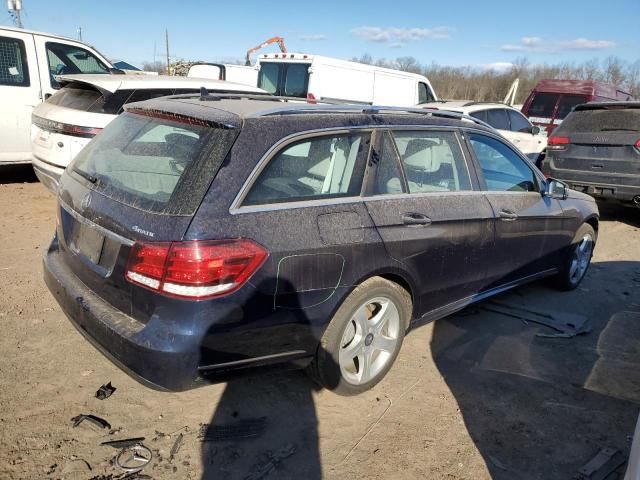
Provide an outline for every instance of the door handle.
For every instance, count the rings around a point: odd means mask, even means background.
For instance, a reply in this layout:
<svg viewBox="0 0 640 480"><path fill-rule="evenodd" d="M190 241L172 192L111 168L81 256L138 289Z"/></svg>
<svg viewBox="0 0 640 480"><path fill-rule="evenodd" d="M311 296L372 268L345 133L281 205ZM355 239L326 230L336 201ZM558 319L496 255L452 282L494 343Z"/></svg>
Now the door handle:
<svg viewBox="0 0 640 480"><path fill-rule="evenodd" d="M516 220L519 216L515 213L510 211L504 210L500 210L499 215L500 219L504 221L512 221Z"/></svg>
<svg viewBox="0 0 640 480"><path fill-rule="evenodd" d="M427 226L431 224L432 220L424 214L409 212L402 214L402 220L405 225L412 226Z"/></svg>

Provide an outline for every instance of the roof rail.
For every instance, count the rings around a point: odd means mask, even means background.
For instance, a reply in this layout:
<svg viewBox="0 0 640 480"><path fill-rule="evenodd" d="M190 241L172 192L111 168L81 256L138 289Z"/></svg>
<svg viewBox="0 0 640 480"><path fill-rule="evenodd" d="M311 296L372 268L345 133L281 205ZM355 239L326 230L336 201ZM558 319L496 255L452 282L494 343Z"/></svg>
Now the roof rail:
<svg viewBox="0 0 640 480"><path fill-rule="evenodd" d="M244 99L268 101L273 101L278 100L284 102L290 102L316 104L323 104L340 105L344 103L344 102L329 100L310 100L301 97L281 96L277 96L266 93L232 93L210 92L204 87L200 87L200 94L185 94L175 95L170 98L194 98L198 96L201 101L216 101L224 99Z"/></svg>
<svg viewBox="0 0 640 480"><path fill-rule="evenodd" d="M465 114L449 111L430 108L402 107L387 106L344 104L335 104L324 107L316 105L301 105L295 108L280 107L256 113L255 116L288 115L293 114L316 113L355 113L370 114L393 113L401 113L425 115L435 117L447 118L460 120L464 119L483 126L491 128L486 122Z"/></svg>
<svg viewBox="0 0 640 480"><path fill-rule="evenodd" d="M418 114L426 116L464 120L486 127L493 128L485 122L465 114L456 112L431 108L386 106L354 104L330 100L309 100L299 97L276 96L268 94L252 93L226 93L208 92L203 86L198 94L182 94L165 97L175 99L198 98L202 101L217 101L225 99L245 99L263 101L282 101L280 106L253 113L250 117L259 117L281 115L289 115L315 113L353 113L370 114L393 113ZM293 102L296 106L284 105Z"/></svg>

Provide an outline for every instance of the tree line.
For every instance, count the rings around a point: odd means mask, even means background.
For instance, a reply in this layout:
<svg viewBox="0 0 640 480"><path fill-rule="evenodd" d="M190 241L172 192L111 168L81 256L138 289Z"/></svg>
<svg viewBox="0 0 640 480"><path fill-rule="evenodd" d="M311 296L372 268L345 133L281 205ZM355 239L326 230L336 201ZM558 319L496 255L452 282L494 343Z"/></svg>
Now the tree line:
<svg viewBox="0 0 640 480"><path fill-rule="evenodd" d="M610 83L640 99L640 59L634 62L628 62L612 55L602 60L594 59L581 63L567 62L555 64L531 64L527 58L516 59L511 66L501 69L481 68L469 66L457 67L439 65L435 63L424 65L420 63L413 57L399 57L394 60L380 59L374 60L370 55L366 54L359 57L353 57L352 61L421 74L428 78L440 99L465 99L475 101L502 101L514 80L519 78L519 87L515 103L523 103L530 92L538 82L543 79L592 80Z"/></svg>

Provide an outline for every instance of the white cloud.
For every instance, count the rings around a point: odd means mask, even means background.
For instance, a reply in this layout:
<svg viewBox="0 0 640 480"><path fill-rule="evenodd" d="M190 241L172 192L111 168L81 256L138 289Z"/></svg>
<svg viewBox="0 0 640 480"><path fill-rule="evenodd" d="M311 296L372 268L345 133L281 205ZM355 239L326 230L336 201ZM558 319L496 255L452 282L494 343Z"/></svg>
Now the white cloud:
<svg viewBox="0 0 640 480"><path fill-rule="evenodd" d="M407 28L389 27L385 28L366 26L351 29L351 34L370 42L374 42L383 43L390 42L394 45L402 44L406 42L415 41L427 38L434 39L445 39L449 38L451 30L449 27L419 28Z"/></svg>
<svg viewBox="0 0 640 480"><path fill-rule="evenodd" d="M503 72L508 70L512 68L514 64L510 62L493 62L487 64L481 65L481 68L488 70L494 70L499 72Z"/></svg>
<svg viewBox="0 0 640 480"><path fill-rule="evenodd" d="M590 50L611 48L616 46L616 42L605 40L591 40L584 38L580 38L566 42L560 44L563 49L571 49L575 50L582 49Z"/></svg>
<svg viewBox="0 0 640 480"><path fill-rule="evenodd" d="M319 41L327 39L326 35L322 34L306 34L304 35L300 35L299 39L305 41Z"/></svg>
<svg viewBox="0 0 640 480"><path fill-rule="evenodd" d="M594 50L611 48L616 46L615 42L607 40L592 40L584 38L578 38L573 40L563 41L558 41L544 40L539 37L522 37L519 43L511 43L502 45L501 50L507 52L541 52L552 53L569 50Z"/></svg>
<svg viewBox="0 0 640 480"><path fill-rule="evenodd" d="M395 42L397 43L393 43L389 44L389 48L401 48L405 46L405 44L400 42Z"/></svg>

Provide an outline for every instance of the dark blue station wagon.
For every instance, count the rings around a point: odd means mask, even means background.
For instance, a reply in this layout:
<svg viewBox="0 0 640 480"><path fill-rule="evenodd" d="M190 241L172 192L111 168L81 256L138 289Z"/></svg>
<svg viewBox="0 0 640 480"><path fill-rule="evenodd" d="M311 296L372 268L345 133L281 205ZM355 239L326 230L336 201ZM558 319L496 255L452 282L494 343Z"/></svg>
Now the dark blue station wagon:
<svg viewBox="0 0 640 480"><path fill-rule="evenodd" d="M111 360L139 380L157 389L182 390L224 379L242 370L290 365L306 369L322 385L341 394L355 394L376 384L390 370L410 326L449 315L473 302L547 275L562 289L575 288L587 271L597 236L599 211L591 198L543 176L516 148L479 120L441 111L293 103L279 98L232 95L173 96L132 104L82 151L60 179L56 234L43 260L47 285L76 328Z"/></svg>

